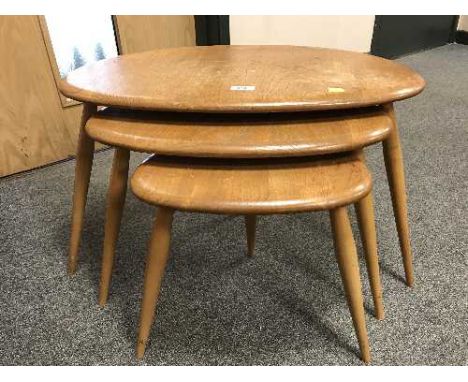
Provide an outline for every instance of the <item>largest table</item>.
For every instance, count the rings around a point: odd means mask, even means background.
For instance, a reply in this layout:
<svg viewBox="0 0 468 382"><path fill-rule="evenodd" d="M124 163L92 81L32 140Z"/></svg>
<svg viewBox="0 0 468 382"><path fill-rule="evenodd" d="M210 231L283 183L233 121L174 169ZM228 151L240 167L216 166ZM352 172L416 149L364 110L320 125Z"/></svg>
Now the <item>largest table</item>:
<svg viewBox="0 0 468 382"><path fill-rule="evenodd" d="M364 54L337 50L290 46L214 46L164 49L117 57L92 64L72 72L60 85L61 92L68 97L84 102L84 106L78 145L72 215L72 227L69 260L69 272L75 271L94 150L94 140L85 132L85 125L100 105L134 110L137 117L140 110L183 113L264 113L307 112L312 113L327 110L366 108L375 105L384 105L386 112L392 121L393 127L384 142L384 155L408 286L413 284L412 258L409 235L403 161L398 131L392 103L416 95L424 89L424 80L410 68L392 61Z"/></svg>

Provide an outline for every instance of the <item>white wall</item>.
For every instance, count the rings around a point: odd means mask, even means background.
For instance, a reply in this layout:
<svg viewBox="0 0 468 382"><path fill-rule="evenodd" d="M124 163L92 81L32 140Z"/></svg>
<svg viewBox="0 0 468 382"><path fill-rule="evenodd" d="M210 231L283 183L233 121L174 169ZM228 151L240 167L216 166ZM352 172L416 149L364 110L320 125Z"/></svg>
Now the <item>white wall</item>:
<svg viewBox="0 0 468 382"><path fill-rule="evenodd" d="M461 16L460 16L458 25L457 29L459 30L468 31L468 15L463 15Z"/></svg>
<svg viewBox="0 0 468 382"><path fill-rule="evenodd" d="M362 52L370 52L375 16L230 16L230 36L232 45L281 44L323 47L350 50Z"/></svg>

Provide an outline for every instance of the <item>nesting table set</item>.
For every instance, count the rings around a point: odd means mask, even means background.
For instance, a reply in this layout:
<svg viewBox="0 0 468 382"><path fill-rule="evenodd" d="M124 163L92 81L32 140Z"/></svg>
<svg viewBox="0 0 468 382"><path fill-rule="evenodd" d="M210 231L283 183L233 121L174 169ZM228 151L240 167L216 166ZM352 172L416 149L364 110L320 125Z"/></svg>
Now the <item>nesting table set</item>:
<svg viewBox="0 0 468 382"><path fill-rule="evenodd" d="M87 194L92 166L95 141L115 147L107 200L104 245L99 301L102 306L107 300L128 180L130 150L153 154L137 168L131 179L132 192L142 201L158 207L147 256L136 357L143 357L153 321L162 278L169 255L172 219L175 210L245 215L248 256L254 253L257 215L325 210L329 211L337 260L363 361L370 362L370 357L357 254L347 210L347 205L354 204L359 225L376 315L379 320L384 318L372 195L372 180L365 163L363 147L382 142L385 162L407 285L412 286L414 280L408 223L403 161L393 102L414 96L424 90L424 80L407 66L365 54L336 50L289 46L214 46L164 49L122 56L97 62L74 71L61 84L61 91L66 96L84 103L77 155L68 272L75 273ZM98 111L98 106L107 106L104 110Z"/></svg>

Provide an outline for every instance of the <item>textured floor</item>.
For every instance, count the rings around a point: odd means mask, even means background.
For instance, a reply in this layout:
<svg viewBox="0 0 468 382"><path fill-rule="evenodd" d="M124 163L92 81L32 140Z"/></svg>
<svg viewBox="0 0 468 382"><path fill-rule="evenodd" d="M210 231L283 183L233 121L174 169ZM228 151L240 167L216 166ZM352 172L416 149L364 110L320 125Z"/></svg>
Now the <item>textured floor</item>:
<svg viewBox="0 0 468 382"><path fill-rule="evenodd" d="M243 218L179 213L175 217L172 255L163 285L156 324L153 328L144 364L248 364L359 365L357 345L333 253L332 240L327 213L262 217L259 223L256 257L245 258ZM154 210L128 193L110 299L107 308L98 308L97 299L103 231L104 202L112 151L97 153L91 182L79 270L73 278L68 277L66 271L74 161L59 164L18 176L0 180L0 364L30 365L69 364L142 364L134 359L134 351L145 255ZM397 109L406 163L409 200L409 213L415 258L416 286L410 291L402 282L402 266L380 146L367 149L369 165L374 172L376 212L386 315L384 322L377 322L370 313L371 301L365 272L363 277L369 335L374 365L462 365L467 363L467 295L468 83L468 46L452 45L400 59L420 72L427 79L427 88L421 96L398 103ZM132 170L143 157L132 153ZM357 232L353 213L353 228Z"/></svg>

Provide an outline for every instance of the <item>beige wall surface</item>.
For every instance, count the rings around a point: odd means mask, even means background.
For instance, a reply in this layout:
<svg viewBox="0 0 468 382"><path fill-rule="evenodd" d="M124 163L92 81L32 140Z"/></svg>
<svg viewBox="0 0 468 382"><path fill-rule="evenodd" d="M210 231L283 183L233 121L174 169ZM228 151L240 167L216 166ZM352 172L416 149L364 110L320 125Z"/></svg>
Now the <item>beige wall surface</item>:
<svg viewBox="0 0 468 382"><path fill-rule="evenodd" d="M461 15L459 19L459 21L457 29L459 30L468 31L468 15Z"/></svg>
<svg viewBox="0 0 468 382"><path fill-rule="evenodd" d="M370 52L375 16L230 16L230 36L232 45L277 44L283 44L309 46L323 47L350 50L362 52Z"/></svg>

